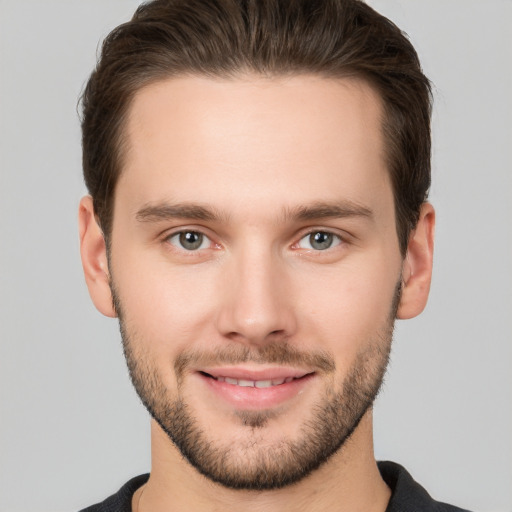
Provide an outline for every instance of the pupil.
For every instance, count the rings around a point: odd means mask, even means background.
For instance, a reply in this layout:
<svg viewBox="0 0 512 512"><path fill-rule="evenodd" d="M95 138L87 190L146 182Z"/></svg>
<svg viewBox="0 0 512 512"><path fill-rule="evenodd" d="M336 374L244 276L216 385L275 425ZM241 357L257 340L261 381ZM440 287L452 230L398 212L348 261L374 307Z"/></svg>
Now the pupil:
<svg viewBox="0 0 512 512"><path fill-rule="evenodd" d="M192 250L196 249L200 247L202 243L203 236L201 233L193 232L185 232L180 234L180 243L185 249Z"/></svg>
<svg viewBox="0 0 512 512"><path fill-rule="evenodd" d="M333 239L332 234L324 232L318 232L310 235L310 242L312 247L319 250L324 250L330 247L332 243Z"/></svg>

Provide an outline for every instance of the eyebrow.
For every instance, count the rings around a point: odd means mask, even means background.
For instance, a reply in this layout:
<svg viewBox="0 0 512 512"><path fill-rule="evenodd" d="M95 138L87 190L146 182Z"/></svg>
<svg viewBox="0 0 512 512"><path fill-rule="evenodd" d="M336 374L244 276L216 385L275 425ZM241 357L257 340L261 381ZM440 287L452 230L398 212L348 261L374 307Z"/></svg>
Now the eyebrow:
<svg viewBox="0 0 512 512"><path fill-rule="evenodd" d="M287 209L284 217L300 221L307 221L319 219L332 218L360 217L372 219L374 215L372 210L365 206L349 200L345 200L337 202L315 202L309 205L300 206L291 209Z"/></svg>
<svg viewBox="0 0 512 512"><path fill-rule="evenodd" d="M140 222L158 222L177 218L182 219L208 221L212 222L217 221L226 221L228 216L214 209L194 203L178 203L174 204L165 202L166 203L148 204L137 211L135 217ZM291 208L285 208L283 217L285 221L309 221L319 219L334 218L360 217L373 219L373 211L366 206L347 200L335 202L315 202L309 205L303 205Z"/></svg>
<svg viewBox="0 0 512 512"><path fill-rule="evenodd" d="M212 221L220 220L223 216L219 212L198 204L192 203L159 203L157 204L147 204L137 211L135 216L138 221L143 222L157 222L176 218L193 220Z"/></svg>

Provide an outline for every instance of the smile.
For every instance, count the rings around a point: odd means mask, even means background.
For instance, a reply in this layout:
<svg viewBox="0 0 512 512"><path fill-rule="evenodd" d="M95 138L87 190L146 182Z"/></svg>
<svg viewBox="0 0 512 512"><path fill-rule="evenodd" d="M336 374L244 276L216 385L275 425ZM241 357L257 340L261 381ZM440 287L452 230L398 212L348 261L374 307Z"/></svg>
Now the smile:
<svg viewBox="0 0 512 512"><path fill-rule="evenodd" d="M217 376L219 377L211 377L220 382L225 382L232 385L244 387L267 388L281 385L285 383L289 383L295 379L294 377L290 377L268 380L255 380L237 379L230 377Z"/></svg>
<svg viewBox="0 0 512 512"><path fill-rule="evenodd" d="M260 410L276 407L296 397L315 380L316 372L279 368L256 370L251 371L245 368L229 367L231 368L216 368L202 369L196 373L209 390L210 397L223 403L229 403L237 409L252 410Z"/></svg>

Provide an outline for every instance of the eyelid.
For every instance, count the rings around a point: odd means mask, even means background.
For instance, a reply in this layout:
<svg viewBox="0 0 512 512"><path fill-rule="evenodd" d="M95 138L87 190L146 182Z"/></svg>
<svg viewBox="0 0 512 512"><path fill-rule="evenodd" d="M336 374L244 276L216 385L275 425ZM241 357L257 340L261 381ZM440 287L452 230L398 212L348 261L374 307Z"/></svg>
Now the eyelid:
<svg viewBox="0 0 512 512"><path fill-rule="evenodd" d="M171 246L176 250L185 253L192 254L200 252L211 248L215 249L220 247L220 244L214 241L213 237L208 230L203 227L197 226L180 226L165 231L161 236L161 240ZM186 232L191 232L200 234L207 240L209 241L209 247L193 250L188 250L184 248L170 242L170 239L183 233L188 233Z"/></svg>
<svg viewBox="0 0 512 512"><path fill-rule="evenodd" d="M200 241L199 246L192 249L186 249L181 242L181 237L184 233L182 232L175 233L167 239L171 245L173 245L179 249L188 252L197 252L201 250L206 249L205 245L209 246L211 242L210 239L201 233L190 231L184 232L186 233L194 233L200 237ZM176 239L176 242L173 240Z"/></svg>
<svg viewBox="0 0 512 512"><path fill-rule="evenodd" d="M350 236L345 233L341 233L337 230L333 228L321 227L311 227L306 230L302 230L296 238L297 241L292 244L292 249L299 249L306 250L312 252L326 252L337 247L341 245L345 245L349 242ZM324 233L329 234L338 239L338 243L336 243L329 247L323 250L311 248L302 248L298 245L302 240L316 233Z"/></svg>

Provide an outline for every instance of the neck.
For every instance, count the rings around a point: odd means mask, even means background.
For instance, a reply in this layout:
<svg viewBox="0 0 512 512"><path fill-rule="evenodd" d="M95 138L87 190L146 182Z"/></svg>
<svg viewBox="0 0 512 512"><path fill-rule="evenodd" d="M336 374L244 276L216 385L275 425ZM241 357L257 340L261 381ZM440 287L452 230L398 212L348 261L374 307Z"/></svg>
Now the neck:
<svg viewBox="0 0 512 512"><path fill-rule="evenodd" d="M168 510L179 512L211 512L223 510L241 511L250 510L265 512L317 512L346 512L351 511L384 512L390 497L390 490L381 478L373 453L372 415L370 410L363 418L352 436L337 453L318 469L296 484L278 490L262 491L233 490L212 482L197 472L181 455L174 445L156 423L152 421L152 470L148 483L136 493L133 499L133 510L137 512L162 512Z"/></svg>

